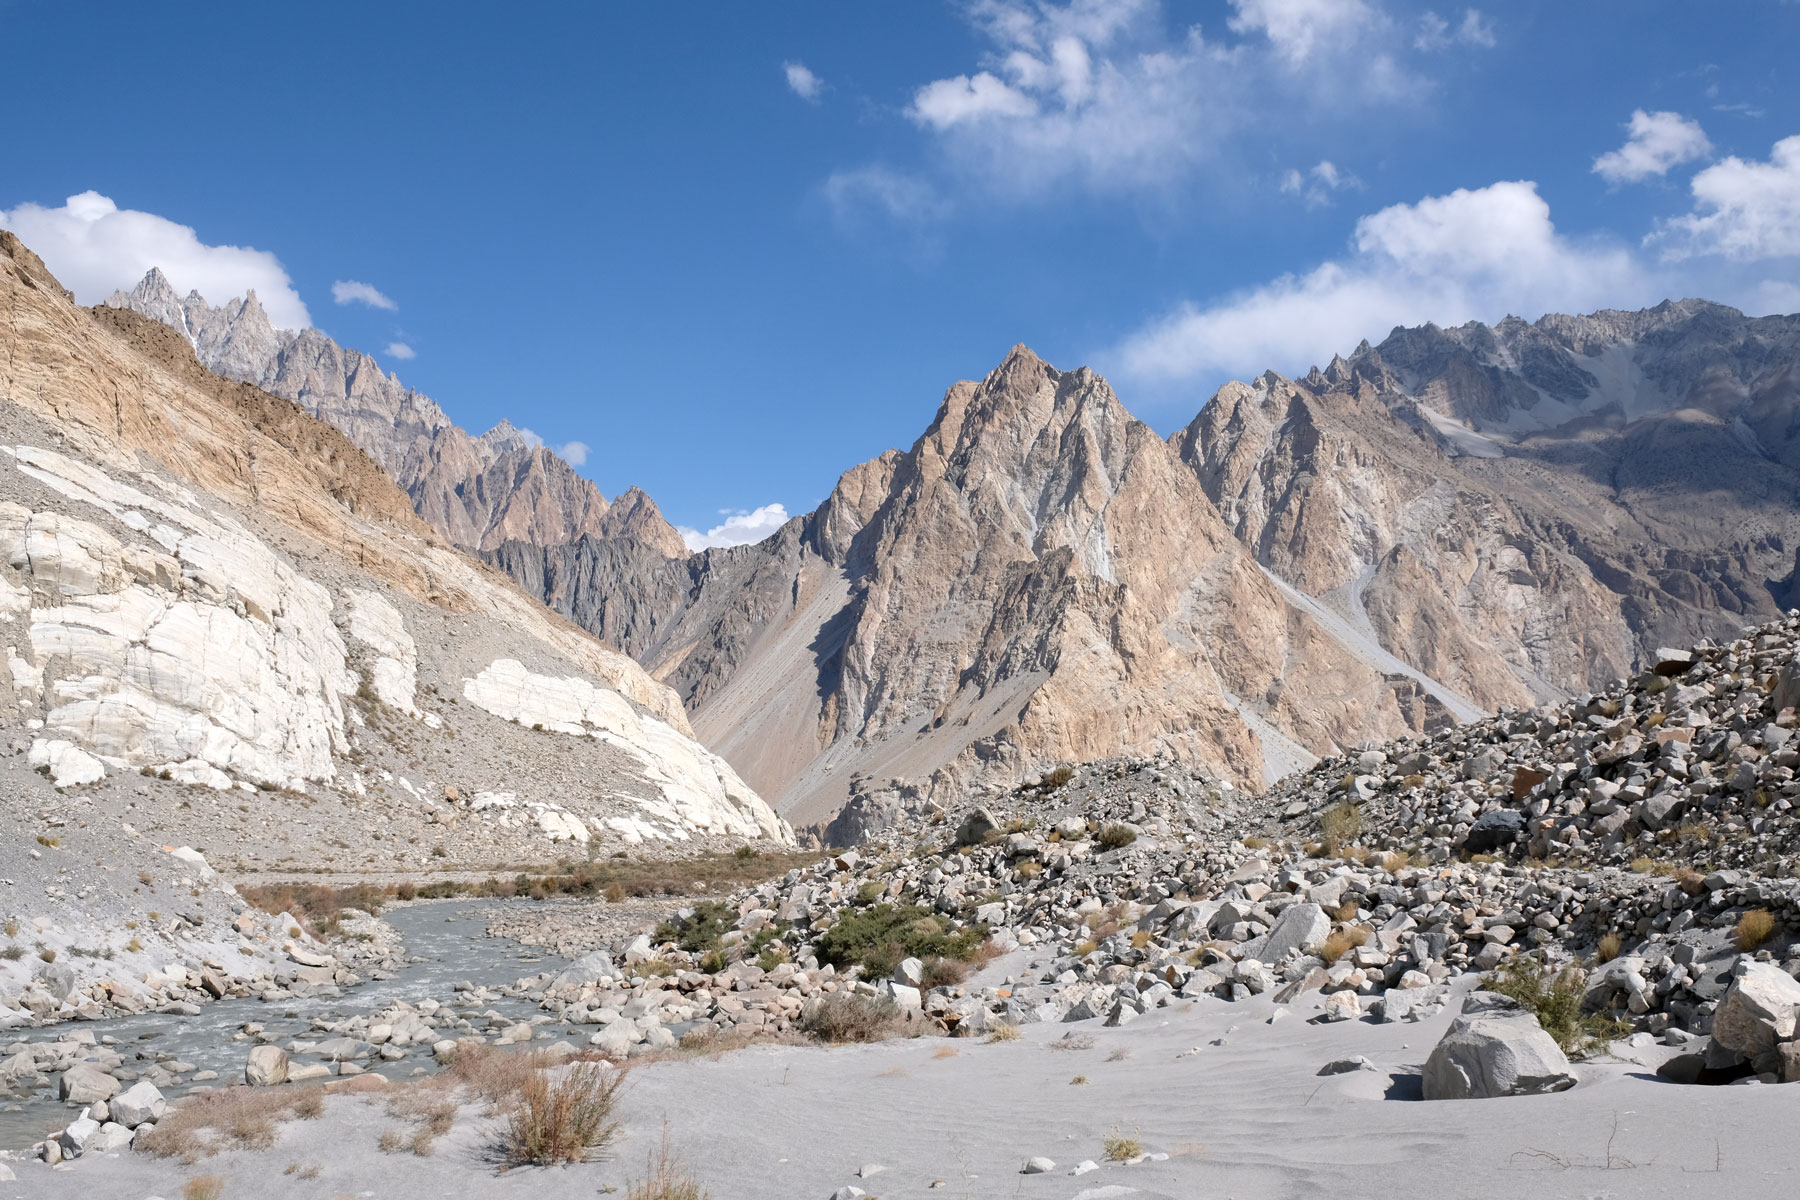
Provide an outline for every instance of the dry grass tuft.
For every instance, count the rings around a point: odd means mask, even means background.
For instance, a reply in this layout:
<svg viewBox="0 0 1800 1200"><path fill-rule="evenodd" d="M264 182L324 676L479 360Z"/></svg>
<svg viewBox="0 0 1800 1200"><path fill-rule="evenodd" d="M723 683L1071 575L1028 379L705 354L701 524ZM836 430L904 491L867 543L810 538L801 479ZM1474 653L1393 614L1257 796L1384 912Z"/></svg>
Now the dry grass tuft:
<svg viewBox="0 0 1800 1200"><path fill-rule="evenodd" d="M1748 953L1760 946L1772 936L1776 927L1775 917L1768 910L1759 908L1746 911L1740 919L1735 930L1735 940L1740 951Z"/></svg>
<svg viewBox="0 0 1800 1200"><path fill-rule="evenodd" d="M1092 1035L1068 1033L1061 1038L1048 1043L1050 1049L1061 1051L1078 1051L1090 1049L1094 1046L1095 1040Z"/></svg>
<svg viewBox="0 0 1800 1200"><path fill-rule="evenodd" d="M818 1039L831 1044L873 1042L903 1036L908 1032L904 1013L891 1001L876 997L839 992L827 996L809 1006L802 1015L801 1028Z"/></svg>
<svg viewBox="0 0 1800 1200"><path fill-rule="evenodd" d="M1608 932L1600 940L1597 946L1595 955L1597 963L1606 963L1618 957L1622 948L1622 941L1617 932Z"/></svg>
<svg viewBox="0 0 1800 1200"><path fill-rule="evenodd" d="M1334 963L1357 947L1366 944L1370 936L1369 930L1365 926L1355 925L1338 929L1328 936L1321 949L1320 954L1328 964Z"/></svg>
<svg viewBox="0 0 1800 1200"><path fill-rule="evenodd" d="M945 1046L937 1049L933 1054L933 1059L945 1059L957 1056L958 1050L952 1046Z"/></svg>
<svg viewBox="0 0 1800 1200"><path fill-rule="evenodd" d="M1009 1024L1001 1024L996 1026L990 1031L986 1040L990 1043L1010 1042L1020 1040L1022 1035L1017 1027Z"/></svg>
<svg viewBox="0 0 1800 1200"><path fill-rule="evenodd" d="M650 1155L647 1163L648 1177L641 1182L633 1180L628 1186L626 1200L710 1200L710 1193L705 1191L673 1154L666 1125L659 1148Z"/></svg>
<svg viewBox="0 0 1800 1200"><path fill-rule="evenodd" d="M170 1110L137 1145L158 1157L175 1157L191 1164L226 1149L265 1150L275 1143L279 1124L287 1120L316 1118L323 1110L323 1091L318 1087L265 1089L234 1086L191 1096Z"/></svg>
<svg viewBox="0 0 1800 1200"><path fill-rule="evenodd" d="M182 1192L183 1200L219 1200L225 1190L226 1180L221 1176L205 1175L192 1178L183 1185Z"/></svg>
<svg viewBox="0 0 1800 1200"><path fill-rule="evenodd" d="M1698 895L1705 890L1705 874L1689 867L1680 867L1675 874L1675 881L1685 894L1692 896Z"/></svg>
<svg viewBox="0 0 1800 1200"><path fill-rule="evenodd" d="M1134 1129L1131 1135L1124 1135L1119 1127L1115 1126L1112 1134L1103 1141L1104 1156L1108 1161L1124 1163L1137 1158L1143 1154L1142 1142L1137 1135L1138 1131Z"/></svg>
<svg viewBox="0 0 1800 1200"><path fill-rule="evenodd" d="M506 1128L502 1139L508 1160L515 1164L579 1163L610 1145L618 1135L619 1125L612 1118L626 1080L626 1072L594 1063L575 1062L559 1073L534 1070L505 1108Z"/></svg>
<svg viewBox="0 0 1800 1200"><path fill-rule="evenodd" d="M1344 801L1325 810L1320 817L1321 839L1326 857L1338 857L1362 834L1362 813L1352 801Z"/></svg>
<svg viewBox="0 0 1800 1200"><path fill-rule="evenodd" d="M1333 919L1338 922L1350 922L1356 919L1360 911L1360 905L1354 899L1346 899L1333 914Z"/></svg>
<svg viewBox="0 0 1800 1200"><path fill-rule="evenodd" d="M1384 870L1391 875L1395 875L1413 865L1410 853L1403 851L1391 851L1382 857L1381 864Z"/></svg>

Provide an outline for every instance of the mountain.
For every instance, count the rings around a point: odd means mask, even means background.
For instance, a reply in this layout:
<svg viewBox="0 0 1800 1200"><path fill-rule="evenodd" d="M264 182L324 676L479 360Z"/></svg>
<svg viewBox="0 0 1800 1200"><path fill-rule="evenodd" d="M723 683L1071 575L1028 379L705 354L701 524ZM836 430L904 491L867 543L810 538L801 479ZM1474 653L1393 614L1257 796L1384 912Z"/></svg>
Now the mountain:
<svg viewBox="0 0 1800 1200"><path fill-rule="evenodd" d="M384 370L367 354L344 348L315 329L296 331L274 329L253 292L214 308L195 291L181 299L161 271L153 268L130 292L115 292L105 304L138 312L182 332L201 363L223 377L252 384L291 401L344 432L399 483L420 515L460 548L475 552L512 539L553 546L582 536L631 538L670 558L685 557L686 545L645 494L633 488L610 505L599 489L548 448L505 421L478 437L453 424L437 405Z"/></svg>
<svg viewBox="0 0 1800 1200"><path fill-rule="evenodd" d="M1721 305L1688 300L1638 312L1402 330L1296 382L1273 375L1224 388L1173 441L1237 536L1277 575L1364 627L1386 649L1489 708L1551 700L1597 687L1638 667L1660 644L1685 645L1778 616L1786 604L1800 538L1800 455L1794 428L1800 317L1749 318Z"/></svg>
<svg viewBox="0 0 1800 1200"><path fill-rule="evenodd" d="M1793 429L1800 318L1753 318L1701 300L1644 311L1404 330L1294 381L1273 373L1220 389L1189 425L1162 443L1089 371L1059 372L1020 347L984 382L956 384L921 440L847 472L828 501L762 543L662 562L629 544L586 536L555 547L505 541L486 556L559 611L625 648L685 699L700 735L796 821L823 821L850 804L831 836L846 839L970 784L1024 779L1061 760L1165 752L1250 787L1359 742L1577 694L1634 671L1663 644L1686 645L1777 616L1796 589L1800 485Z"/></svg>
<svg viewBox="0 0 1800 1200"><path fill-rule="evenodd" d="M1242 786L1257 786L1335 746L1439 725L1479 707L1357 637L1332 613L1272 577L1232 535L1193 472L1168 443L1127 413L1106 383L1088 369L1062 373L1020 346L985 380L954 385L919 442L848 471L825 503L764 542L663 563L592 537L553 547L505 543L489 557L558 610L615 641L685 697L702 737L794 821L827 821L855 794L863 808L918 804L956 788L1120 751L1175 754Z"/></svg>
<svg viewBox="0 0 1800 1200"><path fill-rule="evenodd" d="M178 843L233 861L241 871L327 865L351 872L540 861L568 847L736 846L756 837L786 842L789 830L724 760L695 741L680 699L632 660L524 597L506 576L463 555L417 516L404 492L343 434L287 401L204 370L182 336L125 308L78 308L38 259L9 232L0 231L0 629L8 669L0 674L0 763L0 811L17 826L82 847L61 865L7 853L0 871L21 881Z"/></svg>

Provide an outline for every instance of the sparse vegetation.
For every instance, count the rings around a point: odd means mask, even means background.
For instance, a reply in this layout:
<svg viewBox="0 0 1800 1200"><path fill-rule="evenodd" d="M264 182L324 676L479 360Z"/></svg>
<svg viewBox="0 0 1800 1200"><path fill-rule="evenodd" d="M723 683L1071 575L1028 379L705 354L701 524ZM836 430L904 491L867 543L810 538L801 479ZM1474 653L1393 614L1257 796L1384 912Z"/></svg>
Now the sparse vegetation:
<svg viewBox="0 0 1800 1200"><path fill-rule="evenodd" d="M986 1040L990 1043L1010 1042L1020 1040L1022 1036L1018 1028L1008 1024L998 1024L990 1031Z"/></svg>
<svg viewBox="0 0 1800 1200"><path fill-rule="evenodd" d="M1582 1009L1586 986L1586 973L1573 964L1557 971L1527 955L1519 954L1508 960L1499 970L1483 979L1483 986L1517 1001L1536 1016L1540 1025L1568 1055L1584 1056L1599 1050L1606 1041L1630 1031L1621 1024L1595 1015L1584 1015Z"/></svg>
<svg viewBox="0 0 1800 1200"><path fill-rule="evenodd" d="M183 1100L158 1121L153 1131L137 1143L141 1149L161 1157L174 1157L190 1164L226 1149L267 1149L275 1143L279 1124L287 1120L316 1118L323 1110L322 1088L256 1088L233 1086L209 1092L198 1092Z"/></svg>
<svg viewBox="0 0 1800 1200"><path fill-rule="evenodd" d="M1112 1162L1128 1162L1137 1158L1143 1154L1143 1146L1136 1129L1129 1135L1124 1134L1119 1127L1115 1126L1112 1133L1103 1141L1104 1158Z"/></svg>
<svg viewBox="0 0 1800 1200"><path fill-rule="evenodd" d="M1121 849L1135 842L1137 838L1136 831L1124 823L1113 822L1104 826L1095 838L1096 844L1104 850L1114 850Z"/></svg>
<svg viewBox="0 0 1800 1200"><path fill-rule="evenodd" d="M668 1131L665 1125L659 1148L650 1154L647 1165L648 1177L642 1181L630 1181L625 1200L710 1200L710 1196L679 1162L672 1152Z"/></svg>
<svg viewBox="0 0 1800 1200"><path fill-rule="evenodd" d="M1329 935L1321 948L1320 953L1328 965L1334 963L1357 947L1366 944L1370 936L1370 932L1365 926L1353 925L1337 929Z"/></svg>
<svg viewBox="0 0 1800 1200"><path fill-rule="evenodd" d="M907 1025L904 1013L896 1004L883 998L839 992L827 996L809 1005L802 1015L801 1028L819 1040L832 1044L875 1042L905 1035Z"/></svg>
<svg viewBox="0 0 1800 1200"><path fill-rule="evenodd" d="M843 912L837 923L816 941L819 959L841 970L860 965L866 976L879 978L889 976L902 959L909 957L966 960L975 958L988 933L985 926L975 925L952 930L948 919L921 906L880 903Z"/></svg>
<svg viewBox="0 0 1800 1200"><path fill-rule="evenodd" d="M559 1072L538 1069L529 1073L505 1109L504 1150L510 1163L541 1165L580 1162L610 1145L616 1139L620 1125L612 1118L627 1076L624 1071L589 1062L574 1062Z"/></svg>
<svg viewBox="0 0 1800 1200"><path fill-rule="evenodd" d="M1053 791L1060 788L1073 779L1075 772L1072 766L1063 763L1044 775L1041 781L1041 788L1046 791Z"/></svg>
<svg viewBox="0 0 1800 1200"><path fill-rule="evenodd" d="M1320 823L1322 844L1326 857L1339 857L1362 833L1362 813L1353 802L1346 800L1328 808L1321 814Z"/></svg>
<svg viewBox="0 0 1800 1200"><path fill-rule="evenodd" d="M1621 939L1617 932L1610 931L1600 939L1596 948L1595 958L1598 963L1606 963L1618 957L1622 947Z"/></svg>
<svg viewBox="0 0 1800 1200"><path fill-rule="evenodd" d="M225 1191L226 1180L219 1176L206 1175L192 1178L183 1185L182 1194L183 1200L219 1200Z"/></svg>
<svg viewBox="0 0 1800 1200"><path fill-rule="evenodd" d="M1775 918L1768 910L1759 908L1746 911L1735 926L1734 937L1739 950L1748 953L1763 945L1774 933L1776 926Z"/></svg>
<svg viewBox="0 0 1800 1200"><path fill-rule="evenodd" d="M16 945L11 945L0 951L0 960L11 961L17 961L23 957L25 953L24 948Z"/></svg>

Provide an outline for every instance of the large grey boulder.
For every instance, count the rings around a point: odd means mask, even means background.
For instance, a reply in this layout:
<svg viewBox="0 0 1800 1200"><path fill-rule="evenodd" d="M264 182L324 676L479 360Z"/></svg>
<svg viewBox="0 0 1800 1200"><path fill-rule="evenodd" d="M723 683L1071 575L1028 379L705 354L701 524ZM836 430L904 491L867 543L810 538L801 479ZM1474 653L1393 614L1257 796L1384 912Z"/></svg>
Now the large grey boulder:
<svg viewBox="0 0 1800 1200"><path fill-rule="evenodd" d="M619 973L610 956L604 951L594 951L574 961L556 976L552 986L559 986L589 984L617 977Z"/></svg>
<svg viewBox="0 0 1800 1200"><path fill-rule="evenodd" d="M120 1089L119 1081L96 1066L88 1063L81 1063L72 1067L61 1075L58 1090L59 1099L72 1105L86 1105L111 1099Z"/></svg>
<svg viewBox="0 0 1800 1200"><path fill-rule="evenodd" d="M277 1085L287 1081L290 1073L288 1054L278 1046L262 1045L251 1050L245 1068L245 1083L252 1087Z"/></svg>
<svg viewBox="0 0 1800 1200"><path fill-rule="evenodd" d="M1525 1010L1479 1006L1456 1019L1433 1050L1423 1070L1423 1095L1426 1100L1484 1098L1552 1093L1570 1089L1576 1084L1568 1059L1552 1037L1542 1029L1535 1016Z"/></svg>
<svg viewBox="0 0 1800 1200"><path fill-rule="evenodd" d="M1282 911L1255 957L1266 964L1279 964L1295 951L1308 952L1320 948L1331 933L1331 921L1319 905L1310 903L1292 904Z"/></svg>
<svg viewBox="0 0 1800 1200"><path fill-rule="evenodd" d="M167 1103L160 1090L148 1081L140 1081L110 1100L108 1104L108 1113L111 1120L129 1129L141 1124L158 1120L166 1113Z"/></svg>
<svg viewBox="0 0 1800 1200"><path fill-rule="evenodd" d="M1712 1033L1714 1041L1753 1063L1758 1070L1775 1070L1776 1045L1793 1038L1800 1020L1800 983L1775 964L1741 960L1736 975L1720 1002L1714 1016Z"/></svg>
<svg viewBox="0 0 1800 1200"><path fill-rule="evenodd" d="M1475 821L1464 843L1464 848L1472 853L1484 853L1512 845L1525 827L1524 814L1514 809L1500 809L1481 816Z"/></svg>

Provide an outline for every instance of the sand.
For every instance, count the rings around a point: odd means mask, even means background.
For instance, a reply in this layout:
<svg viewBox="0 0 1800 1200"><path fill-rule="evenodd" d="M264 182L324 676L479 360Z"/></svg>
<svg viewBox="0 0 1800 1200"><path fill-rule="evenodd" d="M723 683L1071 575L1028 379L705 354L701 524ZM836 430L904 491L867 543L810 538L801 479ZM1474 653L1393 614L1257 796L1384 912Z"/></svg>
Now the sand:
<svg viewBox="0 0 1800 1200"><path fill-rule="evenodd" d="M822 1200L849 1183L875 1197L1238 1198L1387 1195L1568 1198L1689 1196L1784 1197L1800 1194L1800 1140L1784 1135L1800 1112L1800 1088L1776 1086L1684 1087L1654 1077L1666 1047L1615 1048L1634 1059L1582 1063L1580 1087L1559 1095L1460 1102L1416 1100L1417 1071L1455 1011L1418 1024L1316 1023L1317 994L1301 999L1273 1026L1266 997L1235 1005L1213 1000L1148 1015L1119 1030L1085 1023L1026 1027L1020 1041L995 1044L932 1038L843 1048L771 1047L637 1068L624 1104L625 1138L606 1159L573 1167L497 1170L491 1154L493 1123L470 1108L429 1158L377 1150L380 1130L396 1125L376 1098L333 1096L322 1118L288 1125L271 1151L226 1153L192 1167L131 1153L82 1159L63 1170L16 1162L17 1183L0 1183L0 1198L172 1199L195 1174L224 1176L226 1197L290 1198L590 1197L642 1177L644 1160L667 1125L674 1150L718 1200ZM1103 1163L1103 1141L1114 1129L1140 1137L1145 1151L1169 1157L1130 1165ZM1320 1078L1324 1063L1359 1053L1380 1069ZM1027 1176L1017 1173L1031 1155L1055 1160L1054 1173ZM1088 1049L1053 1050L1054 1038L1091 1034ZM321 1167L313 1181L282 1173L289 1163ZM1065 1173L1086 1158L1103 1164L1078 1178ZM887 1168L866 1180L856 1173L868 1163Z"/></svg>

